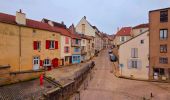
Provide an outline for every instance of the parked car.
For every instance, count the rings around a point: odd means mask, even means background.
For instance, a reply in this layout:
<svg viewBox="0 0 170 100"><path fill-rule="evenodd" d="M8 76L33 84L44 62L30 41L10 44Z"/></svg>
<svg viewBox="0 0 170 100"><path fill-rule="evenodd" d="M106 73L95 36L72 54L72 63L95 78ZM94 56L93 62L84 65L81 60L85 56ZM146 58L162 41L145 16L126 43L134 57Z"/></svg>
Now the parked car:
<svg viewBox="0 0 170 100"><path fill-rule="evenodd" d="M115 62L117 61L117 57L115 55L111 54L109 55L110 57L110 61Z"/></svg>

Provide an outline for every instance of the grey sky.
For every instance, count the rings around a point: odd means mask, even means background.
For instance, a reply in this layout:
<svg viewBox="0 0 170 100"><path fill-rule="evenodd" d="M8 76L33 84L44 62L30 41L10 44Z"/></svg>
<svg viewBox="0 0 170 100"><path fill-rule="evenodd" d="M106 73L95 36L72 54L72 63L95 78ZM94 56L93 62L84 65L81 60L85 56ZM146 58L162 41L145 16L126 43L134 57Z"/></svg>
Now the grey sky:
<svg viewBox="0 0 170 100"><path fill-rule="evenodd" d="M141 23L145 23L148 22L148 11L150 10L169 7L170 5L170 0L0 0L0 12L16 15L14 13L20 9L22 9L24 13L26 13L27 18L28 18L41 21L40 20L43 18L47 18L58 22L64 21L67 26L71 25L73 23L76 25L80 19L84 16L86 16L89 21L92 25L96 25L99 29L100 30L109 34L112 34L116 32L117 28L118 27L129 26L133 26Z"/></svg>

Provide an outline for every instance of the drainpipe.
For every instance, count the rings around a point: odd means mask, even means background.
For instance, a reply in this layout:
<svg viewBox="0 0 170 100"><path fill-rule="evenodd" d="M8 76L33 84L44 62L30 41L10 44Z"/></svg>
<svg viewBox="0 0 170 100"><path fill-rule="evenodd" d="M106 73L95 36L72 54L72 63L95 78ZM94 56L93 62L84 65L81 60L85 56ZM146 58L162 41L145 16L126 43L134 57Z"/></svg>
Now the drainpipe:
<svg viewBox="0 0 170 100"><path fill-rule="evenodd" d="M21 70L21 26L19 26L19 73Z"/></svg>

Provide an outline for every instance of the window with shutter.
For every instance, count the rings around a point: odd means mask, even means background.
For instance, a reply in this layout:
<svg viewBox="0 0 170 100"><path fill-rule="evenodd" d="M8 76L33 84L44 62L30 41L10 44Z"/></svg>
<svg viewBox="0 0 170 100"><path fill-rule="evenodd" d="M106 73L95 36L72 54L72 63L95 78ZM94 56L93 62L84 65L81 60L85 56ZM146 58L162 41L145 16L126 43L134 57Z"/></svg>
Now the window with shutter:
<svg viewBox="0 0 170 100"><path fill-rule="evenodd" d="M133 58L137 58L138 56L138 48L131 48L131 57Z"/></svg>

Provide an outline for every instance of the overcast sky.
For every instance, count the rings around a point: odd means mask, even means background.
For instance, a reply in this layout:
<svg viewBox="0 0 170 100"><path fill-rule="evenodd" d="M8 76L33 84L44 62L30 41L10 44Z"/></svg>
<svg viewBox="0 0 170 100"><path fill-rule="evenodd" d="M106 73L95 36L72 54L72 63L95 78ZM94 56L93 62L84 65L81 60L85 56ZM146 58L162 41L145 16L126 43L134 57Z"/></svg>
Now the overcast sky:
<svg viewBox="0 0 170 100"><path fill-rule="evenodd" d="M83 16L86 16L88 21L93 25L97 26L100 30L109 34L111 34L115 33L118 27L129 26L133 26L142 23L147 23L148 21L148 11L151 10L162 8L170 7L170 0L0 0L0 12L6 13L14 15L16 14L14 13L20 9L22 9L25 14L26 12L26 17L31 19L38 20L40 21L42 18L46 18L59 22L64 21L64 23L68 26L69 26L73 23L76 25Z"/></svg>

